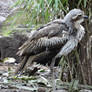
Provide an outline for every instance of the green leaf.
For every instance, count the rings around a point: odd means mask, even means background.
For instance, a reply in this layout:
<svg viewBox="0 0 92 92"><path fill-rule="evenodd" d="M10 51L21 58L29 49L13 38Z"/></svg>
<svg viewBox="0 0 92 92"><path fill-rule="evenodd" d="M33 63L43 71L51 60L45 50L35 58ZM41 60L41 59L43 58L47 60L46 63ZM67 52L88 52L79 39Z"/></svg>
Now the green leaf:
<svg viewBox="0 0 92 92"><path fill-rule="evenodd" d="M84 0L84 8L85 8L87 4L87 0Z"/></svg>
<svg viewBox="0 0 92 92"><path fill-rule="evenodd" d="M32 3L31 5L32 0L28 0L27 3L26 7L27 9L31 9L32 5L31 7Z"/></svg>
<svg viewBox="0 0 92 92"><path fill-rule="evenodd" d="M50 6L53 0L48 0L48 5Z"/></svg>
<svg viewBox="0 0 92 92"><path fill-rule="evenodd" d="M55 9L57 12L58 8L58 0L55 0Z"/></svg>
<svg viewBox="0 0 92 92"><path fill-rule="evenodd" d="M15 7L22 4L25 0L17 0L15 4L12 6Z"/></svg>
<svg viewBox="0 0 92 92"><path fill-rule="evenodd" d="M77 7L79 7L82 1L83 0L79 0ZM86 0L84 0L84 1L85 1Z"/></svg>
<svg viewBox="0 0 92 92"><path fill-rule="evenodd" d="M61 4L62 10L64 10L66 14L67 12L67 11L61 1L62 0L59 0L60 6Z"/></svg>
<svg viewBox="0 0 92 92"><path fill-rule="evenodd" d="M79 81L77 80L72 80L72 81L69 86L69 92L73 92L78 91L78 87Z"/></svg>

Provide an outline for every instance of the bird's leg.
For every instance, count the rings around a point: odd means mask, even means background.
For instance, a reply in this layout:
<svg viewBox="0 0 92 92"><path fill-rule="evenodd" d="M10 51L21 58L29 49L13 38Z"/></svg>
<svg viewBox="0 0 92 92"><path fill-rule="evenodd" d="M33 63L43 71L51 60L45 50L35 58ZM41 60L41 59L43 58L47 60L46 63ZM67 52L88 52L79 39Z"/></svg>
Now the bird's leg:
<svg viewBox="0 0 92 92"><path fill-rule="evenodd" d="M52 60L50 67L52 75L52 86L53 92L56 92L56 84L55 80L54 67L56 58L55 56Z"/></svg>
<svg viewBox="0 0 92 92"><path fill-rule="evenodd" d="M52 59L52 63L51 61L50 69L52 70L55 64L56 57L55 57L53 58Z"/></svg>
<svg viewBox="0 0 92 92"><path fill-rule="evenodd" d="M72 51L77 45L78 44L78 40L74 38L73 38L69 40L60 51L52 60L51 65L52 78L53 82L53 92L57 92L55 91L56 89L55 85L56 87L55 83L56 85L55 81L54 70L54 66L56 58L63 56L61 55L66 55Z"/></svg>

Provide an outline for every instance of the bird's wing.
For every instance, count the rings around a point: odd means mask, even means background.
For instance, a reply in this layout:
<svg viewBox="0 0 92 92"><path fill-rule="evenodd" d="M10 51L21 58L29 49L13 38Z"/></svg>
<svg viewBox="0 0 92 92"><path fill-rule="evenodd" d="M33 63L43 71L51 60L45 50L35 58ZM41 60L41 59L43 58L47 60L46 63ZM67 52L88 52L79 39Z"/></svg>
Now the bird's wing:
<svg viewBox="0 0 92 92"><path fill-rule="evenodd" d="M64 20L58 19L56 20L55 20L51 22L50 22L47 24L46 24L40 28L36 30L38 31L34 32L34 33L30 39L30 40L37 39L41 37L47 36L50 37L54 36L58 34L60 33L58 32L63 32L61 31L67 27L65 23L62 21Z"/></svg>
<svg viewBox="0 0 92 92"><path fill-rule="evenodd" d="M26 53L30 53L34 52L34 53L42 51L42 49L49 48L60 45L66 40L68 39L68 35L69 35L67 27L64 23L61 23L63 22L59 20L59 22L57 21L53 21L53 22L48 24L48 25L40 29L38 30L40 31L36 31L35 34L32 35L30 39L23 44L19 49L19 52L18 53L20 56Z"/></svg>
<svg viewBox="0 0 92 92"><path fill-rule="evenodd" d="M49 27L55 24L63 24L64 22L62 19L57 19L50 22L42 26L36 30L34 31L31 31L31 33L30 34L31 36L30 37L32 37L31 39L36 37L35 37L37 34L36 35L37 31L42 31L47 28L46 27ZM42 29L42 30L41 30Z"/></svg>
<svg viewBox="0 0 92 92"><path fill-rule="evenodd" d="M37 31L38 31L43 28L49 26L49 25L57 23L60 24L64 22L62 19L57 19L55 20L54 20L44 25L37 29Z"/></svg>

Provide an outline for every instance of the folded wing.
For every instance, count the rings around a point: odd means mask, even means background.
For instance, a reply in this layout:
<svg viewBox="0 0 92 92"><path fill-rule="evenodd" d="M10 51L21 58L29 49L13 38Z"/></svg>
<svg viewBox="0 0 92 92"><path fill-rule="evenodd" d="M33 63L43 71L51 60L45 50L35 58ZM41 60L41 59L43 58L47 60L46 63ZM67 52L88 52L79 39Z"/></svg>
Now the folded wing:
<svg viewBox="0 0 92 92"><path fill-rule="evenodd" d="M22 56L23 60L22 59L21 63L16 71L17 74L19 70L20 71L21 71L25 69L28 65L34 61L39 61L37 62L43 63L43 60L46 64L46 62L51 61L51 60L59 51L63 45L64 44L66 43L69 37L68 27L67 27L65 23L62 22L62 20L55 20L47 24L35 31L29 39L29 40L24 43L19 49L18 53L17 54L21 56Z"/></svg>

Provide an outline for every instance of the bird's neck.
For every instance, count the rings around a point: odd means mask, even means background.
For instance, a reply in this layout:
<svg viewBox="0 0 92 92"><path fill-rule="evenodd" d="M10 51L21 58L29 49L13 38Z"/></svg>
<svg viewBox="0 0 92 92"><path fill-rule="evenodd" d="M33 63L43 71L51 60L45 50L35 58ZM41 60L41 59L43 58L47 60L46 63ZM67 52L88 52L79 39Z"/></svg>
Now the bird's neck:
<svg viewBox="0 0 92 92"><path fill-rule="evenodd" d="M83 38L85 33L85 28L78 22L72 23L75 25L73 25L75 29L76 27L77 31L76 37L78 40L80 42L82 38Z"/></svg>
<svg viewBox="0 0 92 92"><path fill-rule="evenodd" d="M85 32L85 28L80 24L77 29L77 33L76 38L79 40L77 41L81 41L81 40L84 36Z"/></svg>
<svg viewBox="0 0 92 92"><path fill-rule="evenodd" d="M68 20L69 21L64 21L68 28L69 28L68 32L69 30L69 33L71 33L75 30L73 29L76 29L73 22L72 22Z"/></svg>
<svg viewBox="0 0 92 92"><path fill-rule="evenodd" d="M74 22L74 27L79 30L79 29L81 25L80 23L76 22Z"/></svg>
<svg viewBox="0 0 92 92"><path fill-rule="evenodd" d="M75 28L77 31L76 30L77 34L76 32L76 39L77 37L78 41L82 41L81 40L84 36L85 32L85 28L79 23L75 22L77 23L75 23L68 21L65 22L66 24L69 28L69 32L72 33L73 33Z"/></svg>

